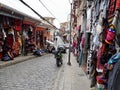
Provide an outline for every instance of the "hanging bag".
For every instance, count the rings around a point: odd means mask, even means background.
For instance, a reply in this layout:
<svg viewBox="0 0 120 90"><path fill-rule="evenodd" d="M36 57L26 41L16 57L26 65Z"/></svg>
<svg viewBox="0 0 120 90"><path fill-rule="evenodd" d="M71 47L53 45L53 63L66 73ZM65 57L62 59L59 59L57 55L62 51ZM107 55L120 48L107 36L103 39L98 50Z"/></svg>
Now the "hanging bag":
<svg viewBox="0 0 120 90"><path fill-rule="evenodd" d="M107 33L105 41L107 44L113 44L113 43L115 39L115 26L111 24L109 30L108 28Z"/></svg>

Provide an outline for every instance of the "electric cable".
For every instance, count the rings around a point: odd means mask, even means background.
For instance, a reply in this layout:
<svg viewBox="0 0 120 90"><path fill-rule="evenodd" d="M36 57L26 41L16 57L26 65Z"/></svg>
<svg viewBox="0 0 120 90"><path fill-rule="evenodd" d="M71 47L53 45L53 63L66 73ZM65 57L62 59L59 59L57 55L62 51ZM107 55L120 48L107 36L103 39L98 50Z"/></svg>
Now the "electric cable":
<svg viewBox="0 0 120 90"><path fill-rule="evenodd" d="M58 28L55 26L47 20L37 12L35 10L22 0L18 0L21 2L26 6L29 8L42 19L51 25L56 29Z"/></svg>
<svg viewBox="0 0 120 90"><path fill-rule="evenodd" d="M38 1L45 7L45 9L57 20L60 24L60 20L58 20L55 16L45 5L41 0Z"/></svg>

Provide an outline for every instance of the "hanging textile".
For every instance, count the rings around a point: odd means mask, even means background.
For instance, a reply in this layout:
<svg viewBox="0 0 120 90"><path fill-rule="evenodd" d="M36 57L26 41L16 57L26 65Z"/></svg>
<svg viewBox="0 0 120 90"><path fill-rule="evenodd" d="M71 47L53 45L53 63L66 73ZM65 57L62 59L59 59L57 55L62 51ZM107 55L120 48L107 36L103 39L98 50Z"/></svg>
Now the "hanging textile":
<svg viewBox="0 0 120 90"><path fill-rule="evenodd" d="M7 37L8 43L12 49L12 47L14 42L13 37L12 33L11 35L10 33Z"/></svg>
<svg viewBox="0 0 120 90"><path fill-rule="evenodd" d="M82 49L79 54L80 54L78 59L79 65L79 67L82 63L83 51L83 49Z"/></svg>
<svg viewBox="0 0 120 90"><path fill-rule="evenodd" d="M106 46L103 42L102 45L98 51L97 56L97 72L103 72L104 65L100 63L100 59L104 52L105 52Z"/></svg>
<svg viewBox="0 0 120 90"><path fill-rule="evenodd" d="M115 64L113 69L109 71L109 75L108 82L108 86L107 90L120 90L120 84L119 86L120 82L120 58L118 62L115 63L117 64Z"/></svg>
<svg viewBox="0 0 120 90"><path fill-rule="evenodd" d="M120 11L120 0L117 0L116 3L116 9L119 9Z"/></svg>
<svg viewBox="0 0 120 90"><path fill-rule="evenodd" d="M105 41L105 42L109 44L113 44L113 43L115 39L115 26L111 24L109 29L107 31L107 35Z"/></svg>
<svg viewBox="0 0 120 90"><path fill-rule="evenodd" d="M120 12L118 11L117 11L116 15L115 19L116 17L116 41L118 46L120 47Z"/></svg>
<svg viewBox="0 0 120 90"><path fill-rule="evenodd" d="M108 15L107 13L108 19L108 23L109 21L110 25L113 20L115 11L116 4L116 0L110 0L108 11Z"/></svg>
<svg viewBox="0 0 120 90"><path fill-rule="evenodd" d="M15 19L14 24L14 29L19 31L23 29L22 28L21 21L17 19Z"/></svg>
<svg viewBox="0 0 120 90"><path fill-rule="evenodd" d="M0 27L0 60L2 58L2 54L3 48L2 47L4 43L4 38L2 30L2 27Z"/></svg>

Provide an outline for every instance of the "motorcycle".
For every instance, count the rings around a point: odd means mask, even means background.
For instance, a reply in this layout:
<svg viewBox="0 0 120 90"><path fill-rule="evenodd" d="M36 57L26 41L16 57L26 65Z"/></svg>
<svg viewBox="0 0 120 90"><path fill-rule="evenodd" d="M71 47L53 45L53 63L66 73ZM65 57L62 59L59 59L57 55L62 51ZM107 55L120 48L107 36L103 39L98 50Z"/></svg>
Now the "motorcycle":
<svg viewBox="0 0 120 90"><path fill-rule="evenodd" d="M61 59L56 59L56 63L57 67L61 66L63 64L63 60Z"/></svg>
<svg viewBox="0 0 120 90"><path fill-rule="evenodd" d="M58 51L55 53L56 63L57 67L61 66L63 63L62 57L62 53Z"/></svg>

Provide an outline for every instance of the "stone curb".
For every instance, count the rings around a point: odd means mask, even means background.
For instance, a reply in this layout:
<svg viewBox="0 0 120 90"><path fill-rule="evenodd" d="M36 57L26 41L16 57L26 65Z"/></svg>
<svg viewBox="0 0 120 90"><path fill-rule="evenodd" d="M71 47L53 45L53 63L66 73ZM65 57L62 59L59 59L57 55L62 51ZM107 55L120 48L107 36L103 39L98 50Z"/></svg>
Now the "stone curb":
<svg viewBox="0 0 120 90"><path fill-rule="evenodd" d="M33 55L29 56L21 56L17 57L13 60L9 61L1 61L0 64L0 69L4 68L5 67L13 65L24 61L30 60L35 58L39 58L36 56ZM45 55L46 55L46 53L41 56L41 57Z"/></svg>

